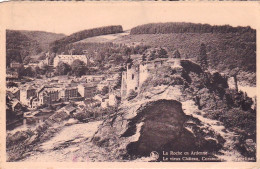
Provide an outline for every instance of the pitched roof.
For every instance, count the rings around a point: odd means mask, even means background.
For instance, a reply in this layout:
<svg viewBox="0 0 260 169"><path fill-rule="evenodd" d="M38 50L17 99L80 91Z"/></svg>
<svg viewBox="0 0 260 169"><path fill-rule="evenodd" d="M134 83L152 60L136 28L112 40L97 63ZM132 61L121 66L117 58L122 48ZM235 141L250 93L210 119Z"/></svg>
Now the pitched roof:
<svg viewBox="0 0 260 169"><path fill-rule="evenodd" d="M19 100L15 99L14 100L12 103L12 108L13 108L18 104L20 104Z"/></svg>

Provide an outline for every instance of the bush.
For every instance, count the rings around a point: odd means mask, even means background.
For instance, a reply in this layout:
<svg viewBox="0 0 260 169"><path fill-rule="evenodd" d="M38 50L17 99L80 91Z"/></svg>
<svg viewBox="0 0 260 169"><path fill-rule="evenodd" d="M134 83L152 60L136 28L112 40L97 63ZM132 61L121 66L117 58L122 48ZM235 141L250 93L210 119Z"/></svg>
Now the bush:
<svg viewBox="0 0 260 169"><path fill-rule="evenodd" d="M131 90L128 97L127 98L128 102L129 101L135 98L138 94L138 93L133 90Z"/></svg>
<svg viewBox="0 0 260 169"><path fill-rule="evenodd" d="M82 122L83 122L88 118L90 117L90 112L80 112L74 115L75 120L76 119Z"/></svg>
<svg viewBox="0 0 260 169"><path fill-rule="evenodd" d="M104 95L108 94L109 90L108 86L104 86L102 89L101 94Z"/></svg>

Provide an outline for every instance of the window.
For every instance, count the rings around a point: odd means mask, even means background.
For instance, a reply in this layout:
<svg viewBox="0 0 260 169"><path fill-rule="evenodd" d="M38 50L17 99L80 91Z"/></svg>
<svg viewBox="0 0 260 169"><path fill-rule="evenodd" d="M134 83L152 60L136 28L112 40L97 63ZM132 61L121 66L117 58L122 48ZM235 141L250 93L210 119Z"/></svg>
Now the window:
<svg viewBox="0 0 260 169"><path fill-rule="evenodd" d="M132 79L134 79L134 74L132 74Z"/></svg>

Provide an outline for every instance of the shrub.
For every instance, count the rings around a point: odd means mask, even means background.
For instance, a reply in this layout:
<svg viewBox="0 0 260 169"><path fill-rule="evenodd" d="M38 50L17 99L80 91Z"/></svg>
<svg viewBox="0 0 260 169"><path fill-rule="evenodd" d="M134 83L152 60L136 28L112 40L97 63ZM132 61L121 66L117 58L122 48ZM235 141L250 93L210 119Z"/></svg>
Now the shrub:
<svg viewBox="0 0 260 169"><path fill-rule="evenodd" d="M133 99L139 94L133 90L131 90L127 99L128 101Z"/></svg>

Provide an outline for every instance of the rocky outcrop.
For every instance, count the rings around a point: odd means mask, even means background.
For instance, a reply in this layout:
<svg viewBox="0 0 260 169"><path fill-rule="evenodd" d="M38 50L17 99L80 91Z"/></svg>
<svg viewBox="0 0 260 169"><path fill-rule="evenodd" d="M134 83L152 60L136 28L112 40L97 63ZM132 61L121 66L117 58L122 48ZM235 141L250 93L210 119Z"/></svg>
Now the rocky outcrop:
<svg viewBox="0 0 260 169"><path fill-rule="evenodd" d="M137 158L149 156L152 151L156 151L162 153L162 151L170 151L174 150L179 151L205 151L210 152L217 151L222 147L224 140L220 135L208 126L204 125L200 120L184 112L182 102L185 103L185 98L180 91L180 86L173 87L171 86L158 86L141 95L129 102L125 102L117 113L103 123L95 135L92 140L94 144L106 149L115 155L115 157L121 160L137 159ZM197 109L192 110L185 105L187 111L196 111ZM161 160L163 154L160 154L160 158L157 160Z"/></svg>
<svg viewBox="0 0 260 169"><path fill-rule="evenodd" d="M208 157L216 157L217 161L226 160L233 161L244 156L234 147L237 134L234 129L240 127L232 123L227 124L226 120L231 120L227 115L236 111L234 103L241 101L245 103L247 98L242 97L235 98L232 93L237 91L229 91L228 86L227 79L217 72L203 71L200 66L193 62L188 60L182 60L181 63L182 68L177 70L165 66L152 72L150 77L143 83L138 94L134 99L122 102L117 112L105 121L100 126L97 132L91 140L94 144L112 153L115 161L134 159L138 159L149 156L152 151L159 151L159 161L162 160L162 151L173 151L188 152L195 151L206 152ZM239 111L249 113L252 111L248 108ZM255 117L252 116L252 122ZM229 129L234 130L231 133Z"/></svg>
<svg viewBox="0 0 260 169"><path fill-rule="evenodd" d="M144 107L139 108L137 115L129 121L129 126L125 133L121 137L128 137L135 134L136 130L136 124L143 123L140 132L141 134L138 141L131 143L127 146L127 150L129 154L145 156L148 156L152 151L156 151L160 152L166 150L164 146L175 141L179 139L184 129L183 125L187 119L187 118L182 110L182 107L180 102L173 100L160 100L156 101L147 103Z"/></svg>

